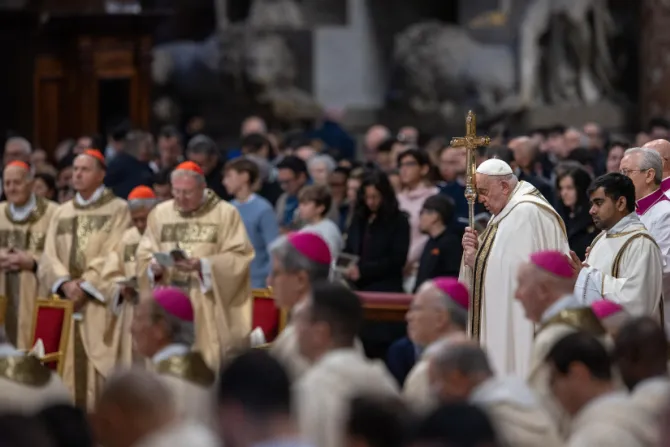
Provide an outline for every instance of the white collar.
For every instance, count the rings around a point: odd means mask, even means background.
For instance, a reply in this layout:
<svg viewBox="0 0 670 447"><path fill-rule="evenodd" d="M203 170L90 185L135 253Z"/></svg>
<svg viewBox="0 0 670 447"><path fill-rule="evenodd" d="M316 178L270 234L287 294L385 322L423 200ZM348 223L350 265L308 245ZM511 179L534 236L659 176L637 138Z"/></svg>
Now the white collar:
<svg viewBox="0 0 670 447"><path fill-rule="evenodd" d="M577 298L573 294L565 295L548 307L542 315L541 319L541 323L546 323L550 319L559 314L561 311L566 309L583 307Z"/></svg>
<svg viewBox="0 0 670 447"><path fill-rule="evenodd" d="M17 206L11 203L9 205L9 211L13 219L17 221L23 221L27 219L35 208L37 204L37 202L34 194L31 194L28 200L25 204L21 206Z"/></svg>
<svg viewBox="0 0 670 447"><path fill-rule="evenodd" d="M470 393L469 402L476 404L492 404L505 402L518 404L527 407L534 407L538 406L537 398L522 379L512 376L505 377L491 377L480 384Z"/></svg>
<svg viewBox="0 0 670 447"><path fill-rule="evenodd" d="M641 224L641 223L637 214L634 210L633 212L627 215L614 225L611 229L606 232L609 234L615 234L622 233L629 225L634 224Z"/></svg>
<svg viewBox="0 0 670 447"><path fill-rule="evenodd" d="M104 192L105 187L106 186L102 185L96 189L89 199L83 199L80 193L75 194L75 199L78 205L82 206L86 206L98 200Z"/></svg>
<svg viewBox="0 0 670 447"><path fill-rule="evenodd" d="M0 358L13 357L19 357L25 355L20 351L19 351L13 346L9 343L4 343L0 344Z"/></svg>
<svg viewBox="0 0 670 447"><path fill-rule="evenodd" d="M182 344L171 344L158 351L152 358L152 363L156 364L171 357L176 356L182 356L190 352L190 348L186 345Z"/></svg>
<svg viewBox="0 0 670 447"><path fill-rule="evenodd" d="M670 387L670 378L666 375L661 376L657 376L648 378L638 383L633 389L633 393L637 393L647 389L663 392Z"/></svg>

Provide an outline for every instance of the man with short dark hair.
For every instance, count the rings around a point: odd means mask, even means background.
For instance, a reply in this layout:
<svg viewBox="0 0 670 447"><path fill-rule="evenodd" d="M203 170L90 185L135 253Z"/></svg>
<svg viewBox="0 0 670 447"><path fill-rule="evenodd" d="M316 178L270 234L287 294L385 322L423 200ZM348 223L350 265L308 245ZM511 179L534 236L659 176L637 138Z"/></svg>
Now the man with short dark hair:
<svg viewBox="0 0 670 447"><path fill-rule="evenodd" d="M153 172L149 165L154 153L154 141L153 137L150 133L138 130L126 133L124 141L123 149L116 152L113 158L109 163L105 178L105 185L111 189L117 197L126 198L134 188L141 185L148 186L152 186Z"/></svg>
<svg viewBox="0 0 670 447"><path fill-rule="evenodd" d="M670 379L668 375L666 334L662 327L650 317L639 317L628 321L620 328L615 340L615 356L622 379L631 392L632 401L650 412L660 423L663 413L667 407L668 398L670 394Z"/></svg>
<svg viewBox="0 0 670 447"><path fill-rule="evenodd" d="M300 191L308 182L308 174L306 162L295 156L287 156L277 165L278 175L278 182L284 192L279 198L275 208L280 228L283 233L300 227L298 215L299 200L298 195Z"/></svg>
<svg viewBox="0 0 670 447"><path fill-rule="evenodd" d="M157 172L161 170L174 168L179 163L184 162L183 146L182 135L176 127L172 126L163 126L158 134L157 145L159 157L158 162L154 164L153 169Z"/></svg>
<svg viewBox="0 0 670 447"><path fill-rule="evenodd" d="M556 343L550 351L546 359L550 369L550 380L553 392L562 406L572 417L568 446L580 447L593 446L629 447L656 446L660 432L651 414L640 408L636 408L628 396L618 391L613 380L611 359L604 345L591 335L581 332L577 332L568 335Z"/></svg>
<svg viewBox="0 0 670 447"><path fill-rule="evenodd" d="M168 169L163 169L155 174L153 178L153 183L152 187L157 198L159 202L167 201L173 198L171 189L170 178L172 170L171 168L166 168Z"/></svg>
<svg viewBox="0 0 670 447"><path fill-rule="evenodd" d="M662 274L663 262L661 252L656 242L642 223L635 212L635 187L629 178L619 173L610 173L597 178L589 189L591 208L590 212L595 224L602 232L594 239L584 264L580 261L575 253L571 252L573 267L579 274L575 288L575 294L584 306L604 298L622 305L631 316L654 315L659 317L662 313Z"/></svg>
<svg viewBox="0 0 670 447"><path fill-rule="evenodd" d="M351 400L346 432L349 446L368 447L404 447L409 428L415 418L399 399L392 397L372 397L365 395L360 395Z"/></svg>
<svg viewBox="0 0 670 447"><path fill-rule="evenodd" d="M314 364L296 384L298 419L301 432L312 442L320 447L344 447L344 434L346 427L347 406L350 398L361 393L377 396L397 396L396 383L381 363L368 361L354 346L363 321L363 308L357 295L342 284L320 282L312 286L312 299L299 304L299 311L294 314L301 354Z"/></svg>
<svg viewBox="0 0 670 447"><path fill-rule="evenodd" d="M293 406L290 379L283 367L266 352L261 350L252 350L240 355L225 366L219 376L217 397L220 432L224 445L238 447L251 447L262 445L307 446L301 438L292 414Z"/></svg>
<svg viewBox="0 0 670 447"><path fill-rule="evenodd" d="M200 133L189 140L186 150L186 155L187 159L196 163L201 167L206 181L207 187L218 195L222 199L227 200L230 198L222 182L224 164L223 163L220 152L215 142L209 137Z"/></svg>
<svg viewBox="0 0 670 447"><path fill-rule="evenodd" d="M267 278L270 272L269 244L279 236L279 229L272 206L266 199L254 193L255 186L259 179L259 170L256 163L244 157L229 160L224 169L224 177L223 182L228 194L232 196L231 204L236 207L240 214L255 252L255 257L251 264L251 280L253 288L265 288Z"/></svg>
<svg viewBox="0 0 670 447"><path fill-rule="evenodd" d="M426 199L423 204L419 219L419 230L430 237L423 248L419 263L414 291L415 293L425 281L438 277L458 277L462 255L461 234L451 228L454 212L454 203L447 195L437 194Z"/></svg>

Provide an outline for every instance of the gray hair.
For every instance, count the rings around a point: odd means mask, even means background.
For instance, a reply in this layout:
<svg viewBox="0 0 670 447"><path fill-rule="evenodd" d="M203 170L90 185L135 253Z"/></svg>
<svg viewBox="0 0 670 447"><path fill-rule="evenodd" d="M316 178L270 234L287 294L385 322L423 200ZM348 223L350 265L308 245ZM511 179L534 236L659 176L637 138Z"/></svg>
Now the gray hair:
<svg viewBox="0 0 670 447"><path fill-rule="evenodd" d="M8 145L13 144L17 144L21 145L26 155L30 155L32 152L32 146L30 142L25 138L18 136L14 137L12 137L7 140L5 144L5 149Z"/></svg>
<svg viewBox="0 0 670 447"><path fill-rule="evenodd" d="M430 348L431 354L431 358L435 367L444 373L453 371L457 371L467 376L478 374L492 375L493 373L488 357L484 350L476 344L446 338L436 342L436 344Z"/></svg>
<svg viewBox="0 0 670 447"><path fill-rule="evenodd" d="M332 173L337 166L337 164L334 159L330 155L324 154L319 154L310 158L308 162L308 168L310 168L317 164L322 163L326 166L328 173Z"/></svg>
<svg viewBox="0 0 670 447"><path fill-rule="evenodd" d="M130 211L134 211L142 209L151 209L158 203L158 199L152 198L154 199L138 199L128 200L128 204Z"/></svg>
<svg viewBox="0 0 670 447"><path fill-rule="evenodd" d="M656 185L660 185L663 177L663 160L659 153L652 149L646 148L639 148L631 148L625 151L624 156L629 155L642 154L639 164L639 169L643 171L654 169L654 180Z"/></svg>
<svg viewBox="0 0 670 447"><path fill-rule="evenodd" d="M330 272L330 265L326 265L312 261L296 249L288 240L286 236L281 236L271 243L269 249L270 254L274 256L283 267L285 271L292 273L297 273L302 271L306 272L311 283L320 280L328 280Z"/></svg>
<svg viewBox="0 0 670 447"><path fill-rule="evenodd" d="M202 134L200 134L193 137L188 143L187 148L187 152L202 154L206 154L210 156L217 156L219 151L215 142L209 137Z"/></svg>
<svg viewBox="0 0 670 447"><path fill-rule="evenodd" d="M206 182L205 177L195 172L189 170L179 169L174 169L170 174L170 179L172 183L176 178L185 176L195 178L199 184L204 185Z"/></svg>
<svg viewBox="0 0 670 447"><path fill-rule="evenodd" d="M455 325L464 330L466 330L468 322L468 311L464 309L453 300L449 295L445 293L440 290L438 290L440 298L440 304L446 309L449 314L451 320Z"/></svg>
<svg viewBox="0 0 670 447"><path fill-rule="evenodd" d="M195 334L194 323L182 320L170 314L164 309L154 300L152 302L152 307L151 318L154 323L164 322L168 331L168 337L172 343L192 346L195 342Z"/></svg>

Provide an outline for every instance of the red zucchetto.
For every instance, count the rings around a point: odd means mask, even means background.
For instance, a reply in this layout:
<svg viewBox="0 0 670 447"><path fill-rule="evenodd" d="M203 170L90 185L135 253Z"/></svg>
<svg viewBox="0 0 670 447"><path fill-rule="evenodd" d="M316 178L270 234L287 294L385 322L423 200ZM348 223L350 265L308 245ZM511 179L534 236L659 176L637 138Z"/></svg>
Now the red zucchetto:
<svg viewBox="0 0 670 447"><path fill-rule="evenodd" d="M197 163L190 161L186 161L181 163L174 169L177 170L185 170L194 172L200 175L200 176L204 176L204 173L202 169Z"/></svg>

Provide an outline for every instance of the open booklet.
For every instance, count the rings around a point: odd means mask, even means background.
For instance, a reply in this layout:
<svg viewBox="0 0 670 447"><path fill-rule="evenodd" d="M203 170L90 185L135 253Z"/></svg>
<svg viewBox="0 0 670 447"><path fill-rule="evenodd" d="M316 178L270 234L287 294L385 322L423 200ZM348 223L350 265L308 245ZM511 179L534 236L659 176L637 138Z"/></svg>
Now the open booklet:
<svg viewBox="0 0 670 447"><path fill-rule="evenodd" d="M104 297L92 284L87 281L84 281L79 284L80 287L84 292L92 297L97 300L103 303L106 301Z"/></svg>
<svg viewBox="0 0 670 447"><path fill-rule="evenodd" d="M335 270L341 273L347 270L354 265L357 265L360 257L352 254L344 253L340 253L336 260L335 265Z"/></svg>
<svg viewBox="0 0 670 447"><path fill-rule="evenodd" d="M183 260L188 259L188 256L186 252L180 249L174 249L167 253L163 252L157 252L152 254L154 258L158 264L164 267L173 267L176 262Z"/></svg>

